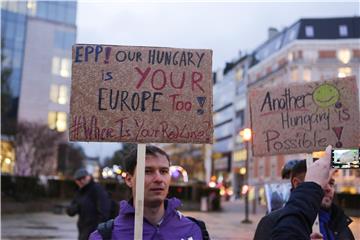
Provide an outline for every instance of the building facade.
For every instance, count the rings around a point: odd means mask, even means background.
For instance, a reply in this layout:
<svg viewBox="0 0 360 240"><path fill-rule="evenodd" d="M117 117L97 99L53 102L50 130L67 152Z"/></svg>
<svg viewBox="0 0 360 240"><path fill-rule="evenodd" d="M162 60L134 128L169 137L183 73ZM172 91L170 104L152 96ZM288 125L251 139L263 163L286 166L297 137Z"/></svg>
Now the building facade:
<svg viewBox="0 0 360 240"><path fill-rule="evenodd" d="M60 132L65 132L68 128L67 117L69 110L69 106L71 79L71 47L76 41L76 19L77 1L29 1L1 1L1 43L2 61L1 65L2 75L2 140L1 167L3 173L12 173L15 159L14 148L14 139L17 124L23 121L34 122L48 125L50 129Z"/></svg>
<svg viewBox="0 0 360 240"><path fill-rule="evenodd" d="M250 127L250 120L248 112L247 95L249 89L259 87L266 87L294 83L302 83L352 75L356 76L359 88L360 66L360 17L354 17L337 18L301 19L280 32L273 28L269 29L268 39L249 55L241 56L236 60L226 64L222 81L218 81L214 86L214 143L212 147L213 175L226 180L231 186L232 192L238 196L243 183L246 170L245 159L249 159L248 169L250 188L250 199L265 199L263 185L268 182L275 182L281 180L281 171L284 164L293 159L304 159L306 154L279 155L264 157L252 157L250 150L247 155L245 144L239 135L239 131L246 127ZM337 192L343 192L360 193L359 176L358 171L350 170L338 172L337 183Z"/></svg>
<svg viewBox="0 0 360 240"><path fill-rule="evenodd" d="M252 60L247 74L248 78L248 88L274 86L284 84L312 82L339 77L356 76L359 89L360 65L360 17L343 18L305 19L301 19L289 27L275 34L253 52ZM262 185L266 182L280 180L280 176L281 169L284 163L292 159L304 159L306 155L300 154L294 155L282 155L267 157L261 157L253 158L250 165L250 174L251 184L258 187L262 193ZM338 172L337 185L337 192L345 192L360 193L360 186L355 179L359 179L359 175L356 170L344 170Z"/></svg>

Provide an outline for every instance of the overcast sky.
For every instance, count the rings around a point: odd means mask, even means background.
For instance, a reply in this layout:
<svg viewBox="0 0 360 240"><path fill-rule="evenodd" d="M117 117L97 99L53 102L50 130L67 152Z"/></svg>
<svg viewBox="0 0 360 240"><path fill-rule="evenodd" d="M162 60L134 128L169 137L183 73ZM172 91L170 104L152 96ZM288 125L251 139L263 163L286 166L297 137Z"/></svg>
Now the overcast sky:
<svg viewBox="0 0 360 240"><path fill-rule="evenodd" d="M147 2L126 3L115 1L83 1L79 0L77 16L77 43L89 43L123 45L172 47L185 48L208 48L213 50L213 71L224 67L225 63L237 58L240 51L249 53L266 40L269 26L281 30L293 24L301 18L360 16L360 7L358 1L301 2L295 3L262 1L264 2L202 2L190 3L186 1L181 2L177 1L145 3ZM104 143L100 145L86 144L86 153L91 156L102 156L111 155L114 149L119 149L119 144Z"/></svg>

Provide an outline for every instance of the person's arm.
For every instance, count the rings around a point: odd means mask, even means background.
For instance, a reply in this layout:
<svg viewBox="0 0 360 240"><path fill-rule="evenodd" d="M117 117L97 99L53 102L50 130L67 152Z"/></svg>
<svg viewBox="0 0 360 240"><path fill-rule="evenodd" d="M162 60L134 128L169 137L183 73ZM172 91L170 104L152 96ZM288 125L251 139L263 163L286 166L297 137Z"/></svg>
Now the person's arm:
<svg viewBox="0 0 360 240"><path fill-rule="evenodd" d="M301 184L291 193L289 201L284 208L284 212L277 222L272 234L272 239L280 240L281 239L309 239L312 231L312 226L319 210L324 193L322 188L327 184L329 176L330 170L331 151L332 147L328 146L323 157L308 167L305 178L305 182Z"/></svg>
<svg viewBox="0 0 360 240"><path fill-rule="evenodd" d="M96 194L96 198L97 218L97 222L100 223L104 222L109 219L110 213L110 204L111 204L109 196L106 190L101 187L103 186L97 185Z"/></svg>
<svg viewBox="0 0 360 240"><path fill-rule="evenodd" d="M313 182L304 182L295 189L292 192L289 200L285 206L282 213L275 226L272 232L271 237L276 240L283 239L309 239L312 231L312 226L318 212L320 208L322 198L324 194L322 188L317 184Z"/></svg>
<svg viewBox="0 0 360 240"><path fill-rule="evenodd" d="M66 213L70 216L72 217L79 213L79 205L77 201L77 198L73 199L75 200L72 200L71 204L66 209Z"/></svg>

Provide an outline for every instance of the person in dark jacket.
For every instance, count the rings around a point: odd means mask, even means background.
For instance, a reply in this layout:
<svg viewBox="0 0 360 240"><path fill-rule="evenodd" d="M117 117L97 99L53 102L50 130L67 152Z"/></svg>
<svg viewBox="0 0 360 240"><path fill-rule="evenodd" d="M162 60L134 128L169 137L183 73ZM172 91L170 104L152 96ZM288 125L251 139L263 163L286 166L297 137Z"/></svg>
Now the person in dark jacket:
<svg viewBox="0 0 360 240"><path fill-rule="evenodd" d="M320 230L322 239L329 239L334 240L339 239L352 240L354 237L348 225L353 221L350 218L346 216L342 210L332 202L335 190L334 185L335 179L331 173L328 181L323 188L323 194L313 194L315 195L310 197L316 202L316 197L323 196L321 202L319 211L314 211L312 205L306 205L300 201L301 197L306 197L310 189L297 188L303 184L306 172L306 161L303 160L294 165L291 171L291 182L293 187L297 192L293 191L288 203L289 204L295 203L295 205L301 203L301 205L296 208L303 210L300 212L310 215L319 213ZM257 227L254 238L255 240L268 239L274 227L282 216L290 210L288 209L279 209L279 210L272 212L268 215L263 217L260 221ZM305 186L306 186L314 191L318 190L316 186L310 186L308 182ZM312 235L316 240L316 236L320 236L320 234L315 233ZM308 217L307 219L312 219L312 217ZM307 206L309 210L305 210ZM303 220L305 219L302 215Z"/></svg>
<svg viewBox="0 0 360 240"><path fill-rule="evenodd" d="M79 216L77 223L78 233L79 231L78 240L87 240L90 234L97 228L98 224L105 221L109 219L111 201L107 192L102 186L94 182L92 176L88 173L86 169L82 168L75 172L74 176L75 182L78 185L79 189L71 203L71 205L65 210L69 216L75 216L77 213Z"/></svg>
<svg viewBox="0 0 360 240"><path fill-rule="evenodd" d="M143 233L142 235L144 240L163 239L179 239L194 240L209 239L205 224L199 220L193 220L181 214L177 209L181 204L180 200L175 198L167 199L168 192L171 178L170 171L170 163L169 156L161 149L155 146L146 145L144 191L144 206ZM116 217L110 230L110 236L106 234L107 238L103 238L102 232L98 230L92 233L89 239L93 240L110 239L134 239L134 224L136 201L136 178L137 152L135 148L126 159L125 165L125 169L127 173L125 180L126 184L132 189L132 199L129 201L121 201L120 211L118 216Z"/></svg>

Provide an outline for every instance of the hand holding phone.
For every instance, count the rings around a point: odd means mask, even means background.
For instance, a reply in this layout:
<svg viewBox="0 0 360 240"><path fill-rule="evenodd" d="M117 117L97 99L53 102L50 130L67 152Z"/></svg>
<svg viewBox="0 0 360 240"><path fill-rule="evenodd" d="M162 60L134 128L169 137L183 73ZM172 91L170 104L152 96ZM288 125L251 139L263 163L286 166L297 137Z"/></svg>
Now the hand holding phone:
<svg viewBox="0 0 360 240"><path fill-rule="evenodd" d="M347 149L332 149L332 164L331 164L333 168L342 169L358 169L360 168L359 151L360 153L359 148L351 148Z"/></svg>

